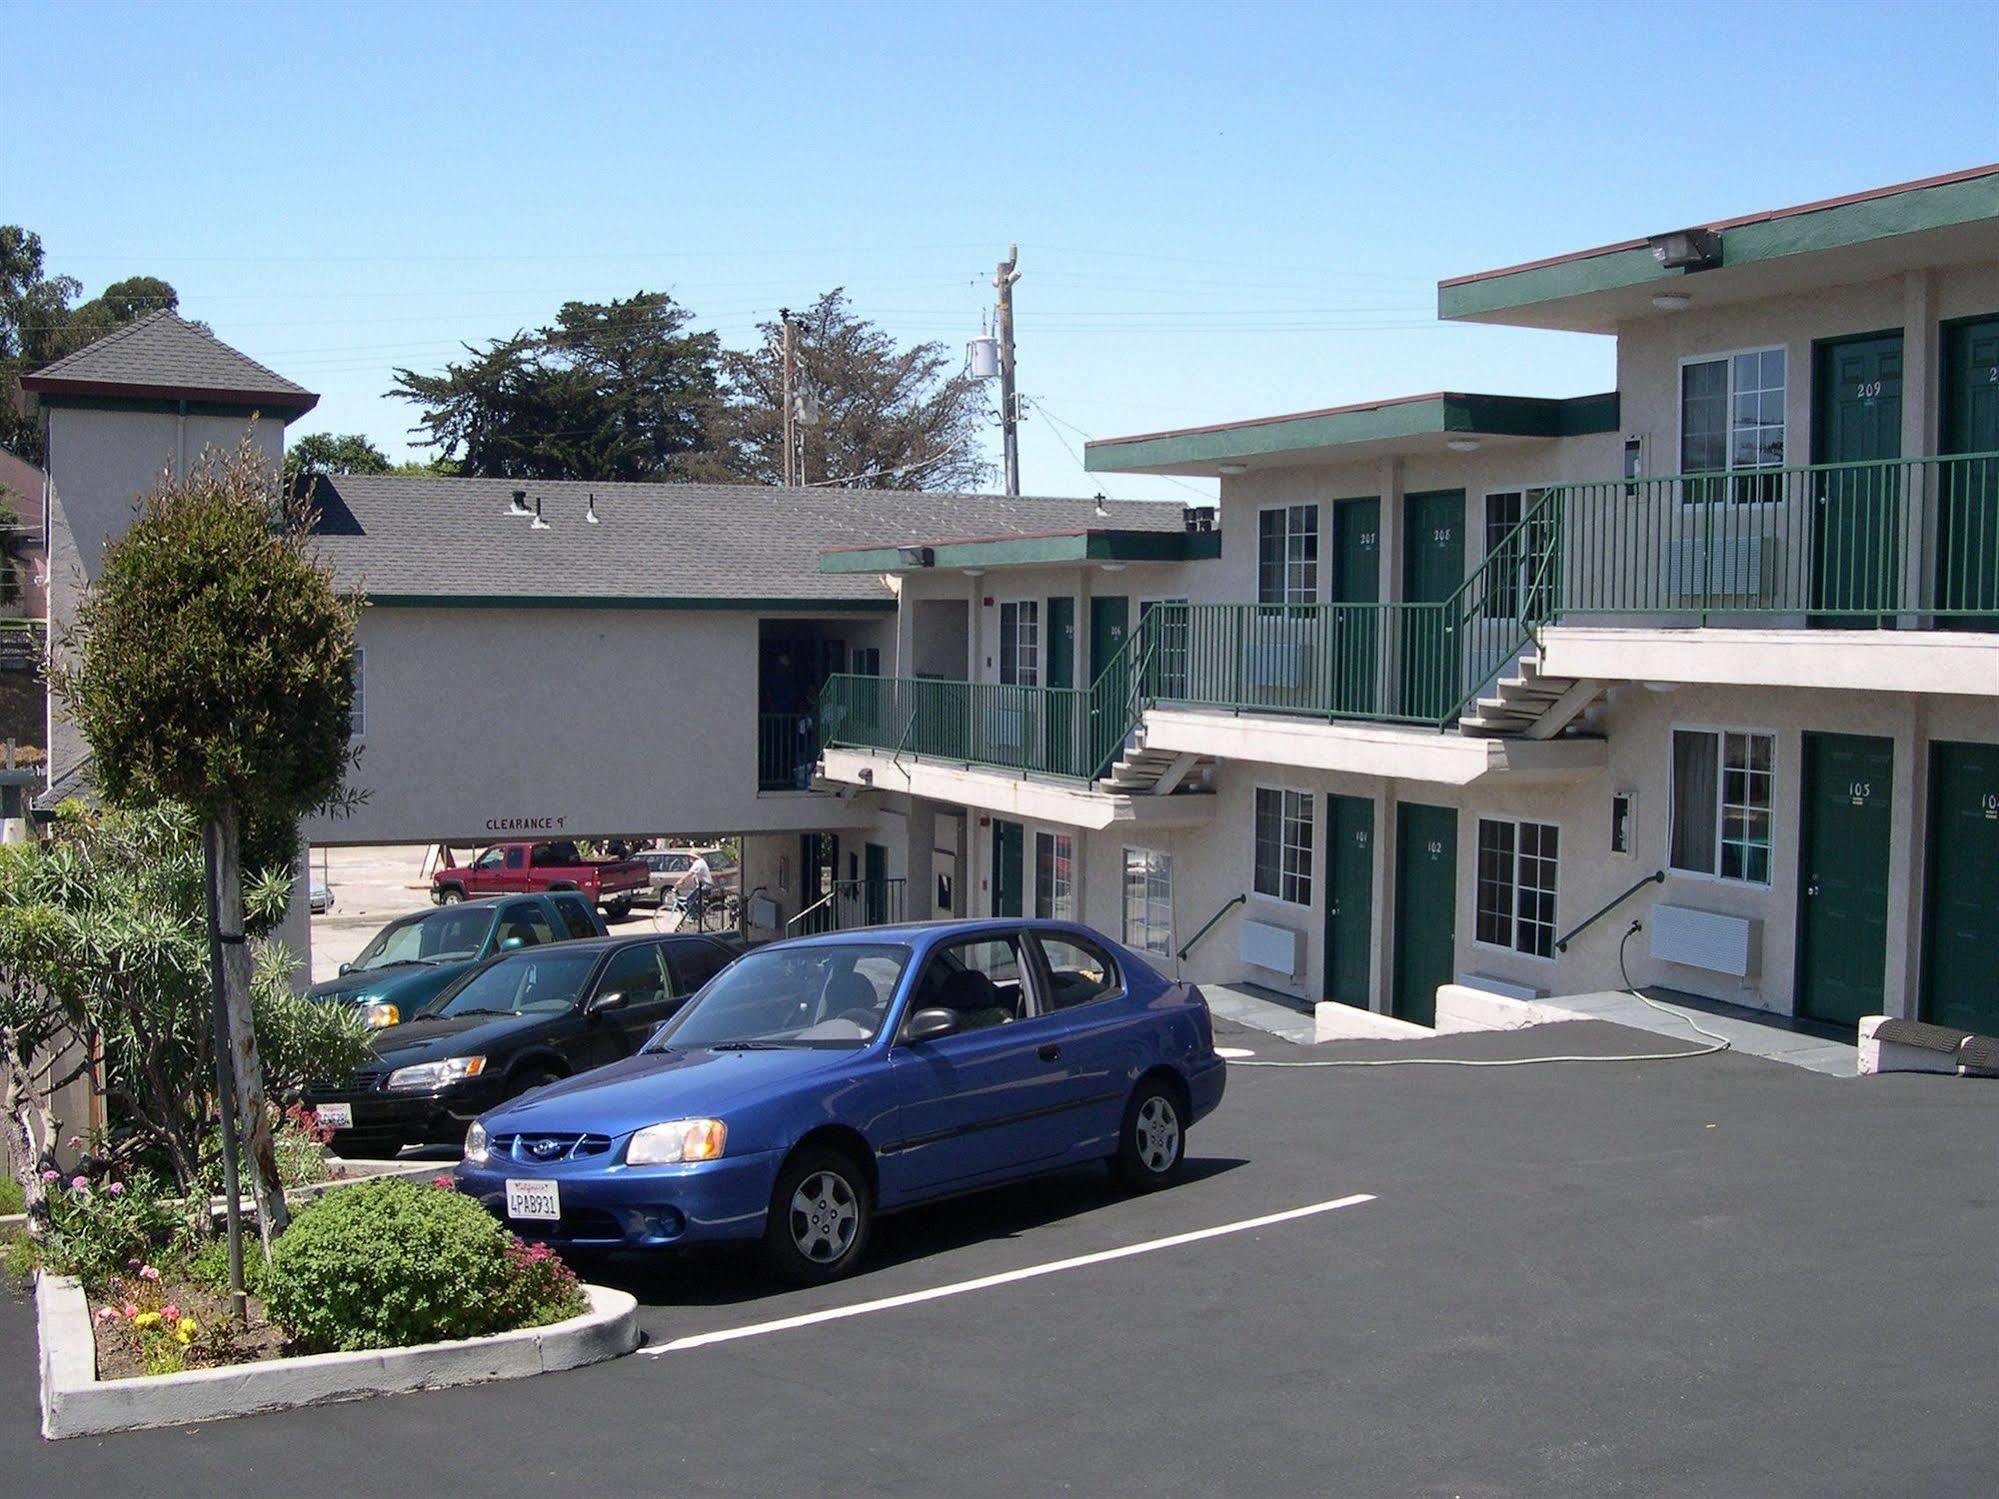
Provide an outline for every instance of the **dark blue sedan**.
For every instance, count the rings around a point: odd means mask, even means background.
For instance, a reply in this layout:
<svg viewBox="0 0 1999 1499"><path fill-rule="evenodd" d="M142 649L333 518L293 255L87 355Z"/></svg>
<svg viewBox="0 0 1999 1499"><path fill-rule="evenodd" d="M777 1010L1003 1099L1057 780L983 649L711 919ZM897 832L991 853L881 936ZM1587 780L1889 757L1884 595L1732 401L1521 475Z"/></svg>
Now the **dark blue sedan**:
<svg viewBox="0 0 1999 1499"><path fill-rule="evenodd" d="M1164 978L1133 952L1085 927L1052 921L978 920L871 928L766 946L745 955L715 979L634 1057L524 1095L482 1116L469 1131L457 1181L523 1236L575 1248L665 1248L709 1240L760 1240L778 1273L805 1284L845 1275L863 1256L873 1215L931 1199L1101 1159L1140 1191L1169 1185L1182 1169L1187 1128L1218 1105L1226 1084L1205 1001L1196 987Z"/></svg>

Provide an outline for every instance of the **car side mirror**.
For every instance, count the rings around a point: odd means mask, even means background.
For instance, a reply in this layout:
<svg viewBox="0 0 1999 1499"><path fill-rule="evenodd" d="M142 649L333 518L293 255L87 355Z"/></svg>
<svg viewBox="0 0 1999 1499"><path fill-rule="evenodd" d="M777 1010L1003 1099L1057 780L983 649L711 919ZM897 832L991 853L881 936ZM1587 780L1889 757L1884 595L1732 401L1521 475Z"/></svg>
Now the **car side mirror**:
<svg viewBox="0 0 1999 1499"><path fill-rule="evenodd" d="M612 991L596 996L589 1004L588 1013L595 1014L602 1011L623 1008L628 1004L628 996L625 992Z"/></svg>
<svg viewBox="0 0 1999 1499"><path fill-rule="evenodd" d="M962 1018L956 1010L939 1007L919 1010L913 1013L904 1028L904 1042L913 1045L933 1041L957 1033L962 1027Z"/></svg>
<svg viewBox="0 0 1999 1499"><path fill-rule="evenodd" d="M342 962L339 966L337 972L339 976L344 976L352 971L352 964L347 962Z"/></svg>
<svg viewBox="0 0 1999 1499"><path fill-rule="evenodd" d="M511 936L502 939L498 947L503 951L521 948L524 944L522 939L517 936Z"/></svg>

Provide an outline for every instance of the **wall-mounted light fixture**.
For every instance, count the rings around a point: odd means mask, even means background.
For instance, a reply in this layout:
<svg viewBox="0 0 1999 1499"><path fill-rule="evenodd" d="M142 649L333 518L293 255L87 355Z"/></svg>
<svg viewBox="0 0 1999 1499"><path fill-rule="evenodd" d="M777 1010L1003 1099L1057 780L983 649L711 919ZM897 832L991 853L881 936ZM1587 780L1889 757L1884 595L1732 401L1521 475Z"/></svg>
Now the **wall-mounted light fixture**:
<svg viewBox="0 0 1999 1499"><path fill-rule="evenodd" d="M1446 445L1450 451L1461 453L1469 453L1477 451L1481 445L1477 439L1469 438L1453 438L1446 441Z"/></svg>
<svg viewBox="0 0 1999 1499"><path fill-rule="evenodd" d="M898 560L903 566L916 567L931 567L934 562L934 552L931 547L919 545L910 545L897 547Z"/></svg>
<svg viewBox="0 0 1999 1499"><path fill-rule="evenodd" d="M1664 268L1692 271L1709 269L1722 265L1723 251L1721 235L1712 229L1694 228L1649 236L1648 243L1656 262Z"/></svg>
<svg viewBox="0 0 1999 1499"><path fill-rule="evenodd" d="M1691 305L1692 299L1689 295L1682 293L1656 293L1650 299L1654 308L1664 311L1675 311L1684 310Z"/></svg>
<svg viewBox="0 0 1999 1499"><path fill-rule="evenodd" d="M1225 476L1238 476L1244 474L1248 471L1248 465L1241 463L1222 463L1217 466L1218 473Z"/></svg>

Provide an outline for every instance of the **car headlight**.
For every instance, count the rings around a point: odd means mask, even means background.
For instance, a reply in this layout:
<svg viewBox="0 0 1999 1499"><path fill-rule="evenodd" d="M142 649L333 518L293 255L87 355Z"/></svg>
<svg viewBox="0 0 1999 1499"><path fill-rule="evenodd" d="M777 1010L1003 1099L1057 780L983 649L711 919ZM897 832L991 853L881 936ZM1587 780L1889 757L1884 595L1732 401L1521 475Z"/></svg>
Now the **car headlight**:
<svg viewBox="0 0 1999 1499"><path fill-rule="evenodd" d="M393 1003L384 1001L370 1001L363 1004L362 1011L365 1024L370 1028L383 1028L399 1024L400 1018L399 1007Z"/></svg>
<svg viewBox="0 0 1999 1499"><path fill-rule="evenodd" d="M486 1059L482 1056L467 1056L418 1064L397 1069L390 1074L385 1085L388 1091L435 1091L456 1082L476 1076L484 1071Z"/></svg>
<svg viewBox="0 0 1999 1499"><path fill-rule="evenodd" d="M725 1147L727 1132L725 1124L718 1119L696 1118L659 1123L636 1131L629 1142L625 1162L630 1165L679 1164L712 1160L721 1156Z"/></svg>
<svg viewBox="0 0 1999 1499"><path fill-rule="evenodd" d="M484 1163L489 1159L488 1136L481 1123L475 1120L468 1130L463 1148L463 1158L474 1163Z"/></svg>

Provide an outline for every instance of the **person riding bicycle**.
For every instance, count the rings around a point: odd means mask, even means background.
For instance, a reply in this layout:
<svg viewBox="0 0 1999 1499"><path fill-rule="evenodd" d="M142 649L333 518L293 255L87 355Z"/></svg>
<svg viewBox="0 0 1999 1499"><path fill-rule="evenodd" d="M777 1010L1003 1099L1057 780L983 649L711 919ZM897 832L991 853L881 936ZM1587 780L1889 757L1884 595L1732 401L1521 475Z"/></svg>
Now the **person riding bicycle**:
<svg viewBox="0 0 1999 1499"><path fill-rule="evenodd" d="M688 868L675 883L675 894L681 898L682 907L693 915L698 927L704 915L715 885L712 873L704 855L697 853Z"/></svg>

